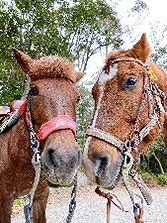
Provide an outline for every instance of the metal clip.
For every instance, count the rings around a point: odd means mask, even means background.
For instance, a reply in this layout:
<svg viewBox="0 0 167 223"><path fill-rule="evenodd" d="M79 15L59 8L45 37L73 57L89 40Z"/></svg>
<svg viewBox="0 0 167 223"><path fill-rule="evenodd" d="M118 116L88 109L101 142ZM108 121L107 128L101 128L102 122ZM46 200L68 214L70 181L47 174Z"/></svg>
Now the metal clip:
<svg viewBox="0 0 167 223"><path fill-rule="evenodd" d="M33 209L32 207L29 202L25 207L24 205L24 210L25 218L26 222L24 223L33 223L33 217L32 215Z"/></svg>
<svg viewBox="0 0 167 223"><path fill-rule="evenodd" d="M125 147L124 155L124 159L123 168L126 169L127 169L127 174L129 171L129 170L133 165L133 157L131 153L132 148L131 146L131 142L132 141L128 140L124 142L124 149Z"/></svg>
<svg viewBox="0 0 167 223"><path fill-rule="evenodd" d="M41 162L41 156L39 151L38 151L34 153L32 159L32 163L35 167L35 165L39 165Z"/></svg>

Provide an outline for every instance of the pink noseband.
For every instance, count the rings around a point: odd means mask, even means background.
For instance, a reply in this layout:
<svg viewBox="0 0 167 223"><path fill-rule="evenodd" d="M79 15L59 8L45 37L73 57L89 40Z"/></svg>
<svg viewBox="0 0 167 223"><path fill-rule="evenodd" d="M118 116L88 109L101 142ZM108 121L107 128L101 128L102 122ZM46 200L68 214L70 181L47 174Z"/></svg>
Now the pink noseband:
<svg viewBox="0 0 167 223"><path fill-rule="evenodd" d="M38 132L37 136L39 141L44 140L52 133L59 130L70 129L73 133L76 138L76 124L73 120L69 115L60 115L56 117L41 125L41 126L38 131Z"/></svg>

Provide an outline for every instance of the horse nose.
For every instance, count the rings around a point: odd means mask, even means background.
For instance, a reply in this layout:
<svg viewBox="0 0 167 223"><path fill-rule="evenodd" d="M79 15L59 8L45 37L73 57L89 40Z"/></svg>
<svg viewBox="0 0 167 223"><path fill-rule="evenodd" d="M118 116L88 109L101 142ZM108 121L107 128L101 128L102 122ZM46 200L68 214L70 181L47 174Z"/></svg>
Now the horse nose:
<svg viewBox="0 0 167 223"><path fill-rule="evenodd" d="M99 158L98 159L96 162L95 176L97 177L101 177L104 172L105 172L109 162L109 158L107 156L103 156Z"/></svg>
<svg viewBox="0 0 167 223"><path fill-rule="evenodd" d="M77 150L78 151L72 152L66 155L62 154L58 151L54 149L50 148L49 150L48 148L48 158L50 165L57 169L65 167L65 166L71 169L75 168L76 167L80 164L81 156L81 152L78 148Z"/></svg>

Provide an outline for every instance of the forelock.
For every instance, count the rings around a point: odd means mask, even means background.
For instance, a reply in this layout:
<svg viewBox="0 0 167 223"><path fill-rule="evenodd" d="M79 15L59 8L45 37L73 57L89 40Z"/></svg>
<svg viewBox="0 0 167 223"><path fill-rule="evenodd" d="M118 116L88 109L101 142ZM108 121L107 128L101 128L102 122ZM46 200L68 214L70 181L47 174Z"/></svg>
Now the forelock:
<svg viewBox="0 0 167 223"><path fill-rule="evenodd" d="M43 57L39 59L35 60L33 60L33 62L31 65L30 71L31 79L34 80L45 78L49 78L62 77L67 78L73 81L74 82L76 82L76 75L77 75L73 64L68 60L64 58L56 56L49 56L47 57Z"/></svg>

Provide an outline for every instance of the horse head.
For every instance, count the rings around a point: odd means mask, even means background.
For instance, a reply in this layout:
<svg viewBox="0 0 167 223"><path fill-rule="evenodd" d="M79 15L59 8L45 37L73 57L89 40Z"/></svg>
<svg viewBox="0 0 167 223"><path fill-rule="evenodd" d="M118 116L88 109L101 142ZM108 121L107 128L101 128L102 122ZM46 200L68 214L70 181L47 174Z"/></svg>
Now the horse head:
<svg viewBox="0 0 167 223"><path fill-rule="evenodd" d="M26 106L29 106L29 110L32 121L32 124L35 131L40 142L41 158L42 166L47 178L48 184L51 186L67 186L71 185L81 162L82 157L80 148L76 141L76 104L79 98L79 94L76 87L77 83L83 75L81 72L76 72L71 62L66 59L56 56L43 57L39 59L33 59L28 55L18 50L14 49L14 52L17 60L23 71L29 76L30 82L28 91L26 94Z"/></svg>
<svg viewBox="0 0 167 223"><path fill-rule="evenodd" d="M165 76L162 70L157 66L149 61L150 57L150 48L145 34L143 34L141 38L131 49L118 51L110 53L107 58L103 69L93 87L92 92L95 102L94 115L91 127L87 131L88 136L84 151L84 163L88 176L99 185L106 188L113 188L120 178L122 169L126 159L127 164L132 161L135 162L139 156L152 141L155 140L160 129L158 125L158 122L164 123L164 118L163 99L161 96L165 90ZM160 95L156 96L156 91ZM128 151L130 155L126 155Z"/></svg>

